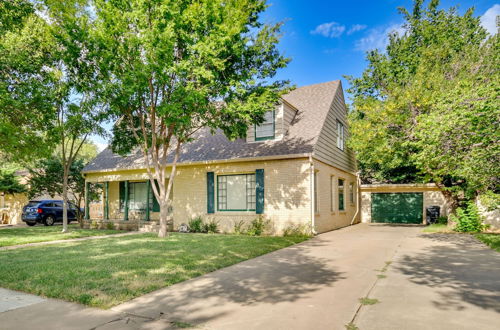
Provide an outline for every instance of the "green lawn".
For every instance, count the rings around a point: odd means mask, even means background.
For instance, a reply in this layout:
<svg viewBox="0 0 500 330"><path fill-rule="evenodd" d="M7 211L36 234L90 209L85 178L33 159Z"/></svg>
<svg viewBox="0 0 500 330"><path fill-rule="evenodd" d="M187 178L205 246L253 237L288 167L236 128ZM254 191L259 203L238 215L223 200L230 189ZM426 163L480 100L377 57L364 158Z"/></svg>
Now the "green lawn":
<svg viewBox="0 0 500 330"><path fill-rule="evenodd" d="M486 233L478 233L480 234L475 234L475 237L489 246L493 249L499 252L500 252L500 234Z"/></svg>
<svg viewBox="0 0 500 330"><path fill-rule="evenodd" d="M54 298L59 298L101 308L108 308L157 289L195 277L302 241L307 238L287 237L258 237L210 234L184 234L172 233L167 239L161 239L152 234L143 234L98 240L62 243L48 246L30 247L0 252L0 287L23 291Z"/></svg>
<svg viewBox="0 0 500 330"><path fill-rule="evenodd" d="M93 236L100 236L118 233L122 233L124 231L112 230L79 229L79 225L73 224L75 225L69 225L70 233L61 233L62 226L41 226L27 227L5 228L0 229L0 247L39 242L43 242L57 240L61 240Z"/></svg>
<svg viewBox="0 0 500 330"><path fill-rule="evenodd" d="M426 226L423 230L423 232L428 233L435 233L452 232L452 230L445 224L433 224Z"/></svg>

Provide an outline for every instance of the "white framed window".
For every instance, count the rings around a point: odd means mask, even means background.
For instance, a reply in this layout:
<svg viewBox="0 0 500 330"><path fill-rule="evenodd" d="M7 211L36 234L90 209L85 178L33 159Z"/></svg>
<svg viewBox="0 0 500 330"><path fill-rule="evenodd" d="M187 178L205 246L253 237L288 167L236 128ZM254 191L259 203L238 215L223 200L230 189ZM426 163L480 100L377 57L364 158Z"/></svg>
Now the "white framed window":
<svg viewBox="0 0 500 330"><path fill-rule="evenodd" d="M343 211L345 210L344 191L344 179L338 179L338 207L339 211Z"/></svg>
<svg viewBox="0 0 500 330"><path fill-rule="evenodd" d="M345 145L344 136L344 125L339 121L337 121L337 146L339 149L344 150L344 143Z"/></svg>
<svg viewBox="0 0 500 330"><path fill-rule="evenodd" d="M275 136L275 112L273 111L269 111L265 113L264 118L265 119L263 123L255 126L255 140L258 141L270 139L273 139Z"/></svg>
<svg viewBox="0 0 500 330"><path fill-rule="evenodd" d="M330 178L330 193L331 201L330 199L331 205L331 212L335 212L335 177L332 175Z"/></svg>
<svg viewBox="0 0 500 330"><path fill-rule="evenodd" d="M129 210L147 210L147 182L129 182Z"/></svg>
<svg viewBox="0 0 500 330"><path fill-rule="evenodd" d="M256 207L256 195L255 174L239 174L235 175L217 175L217 203L219 211L255 211Z"/></svg>
<svg viewBox="0 0 500 330"><path fill-rule="evenodd" d="M351 182L349 184L349 199L351 204L355 204L355 200L354 196L355 196L354 188L354 184L355 183Z"/></svg>

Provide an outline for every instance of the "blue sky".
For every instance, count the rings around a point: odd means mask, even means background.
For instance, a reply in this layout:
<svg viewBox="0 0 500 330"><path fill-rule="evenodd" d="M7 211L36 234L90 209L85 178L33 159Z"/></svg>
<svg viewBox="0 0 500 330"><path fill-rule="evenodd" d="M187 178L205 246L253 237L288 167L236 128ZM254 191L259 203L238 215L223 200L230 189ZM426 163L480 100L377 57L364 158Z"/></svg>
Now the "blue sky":
<svg viewBox="0 0 500 330"><path fill-rule="evenodd" d="M263 21L267 23L274 23L284 21L283 34L279 47L284 54L292 59L288 67L279 72L277 79L289 79L294 84L299 86L341 79L345 89L349 86L343 76L348 75L359 76L363 71L366 65L365 59L365 52L370 49L384 47L387 33L392 30L399 29L403 20L397 9L402 6L411 10L412 0L373 0L369 1L310 0L268 0L270 6L263 16ZM461 14L471 7L475 7L475 16L483 16L482 23L492 31L495 30L495 16L500 14L500 1L482 0L473 1L469 0L441 0L441 7L446 8L457 5ZM108 143L105 139L93 136L92 140L102 149Z"/></svg>

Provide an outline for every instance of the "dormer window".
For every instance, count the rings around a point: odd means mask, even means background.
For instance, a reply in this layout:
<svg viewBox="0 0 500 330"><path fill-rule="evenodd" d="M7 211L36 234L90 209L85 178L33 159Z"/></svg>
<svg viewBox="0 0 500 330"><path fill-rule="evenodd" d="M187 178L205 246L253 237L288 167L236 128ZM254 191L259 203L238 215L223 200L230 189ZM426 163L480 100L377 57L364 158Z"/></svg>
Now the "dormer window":
<svg viewBox="0 0 500 330"><path fill-rule="evenodd" d="M264 117L264 121L261 125L256 125L255 130L255 140L258 141L266 140L270 139L274 139L275 135L275 112L273 111L269 111L265 113Z"/></svg>

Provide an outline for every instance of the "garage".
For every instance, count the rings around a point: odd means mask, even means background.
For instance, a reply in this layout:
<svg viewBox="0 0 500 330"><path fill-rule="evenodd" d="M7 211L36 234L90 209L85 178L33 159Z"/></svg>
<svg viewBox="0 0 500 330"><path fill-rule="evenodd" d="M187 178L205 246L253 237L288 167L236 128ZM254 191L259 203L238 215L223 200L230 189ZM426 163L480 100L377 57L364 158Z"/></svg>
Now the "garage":
<svg viewBox="0 0 500 330"><path fill-rule="evenodd" d="M417 224L422 223L423 215L423 193L372 193L372 222L377 223L396 223Z"/></svg>
<svg viewBox="0 0 500 330"><path fill-rule="evenodd" d="M361 222L368 223L420 224L424 223L425 213L426 208L432 206L438 206L440 210L440 215L447 216L451 208L449 203L438 187L434 184L364 184L360 186L361 200Z"/></svg>

